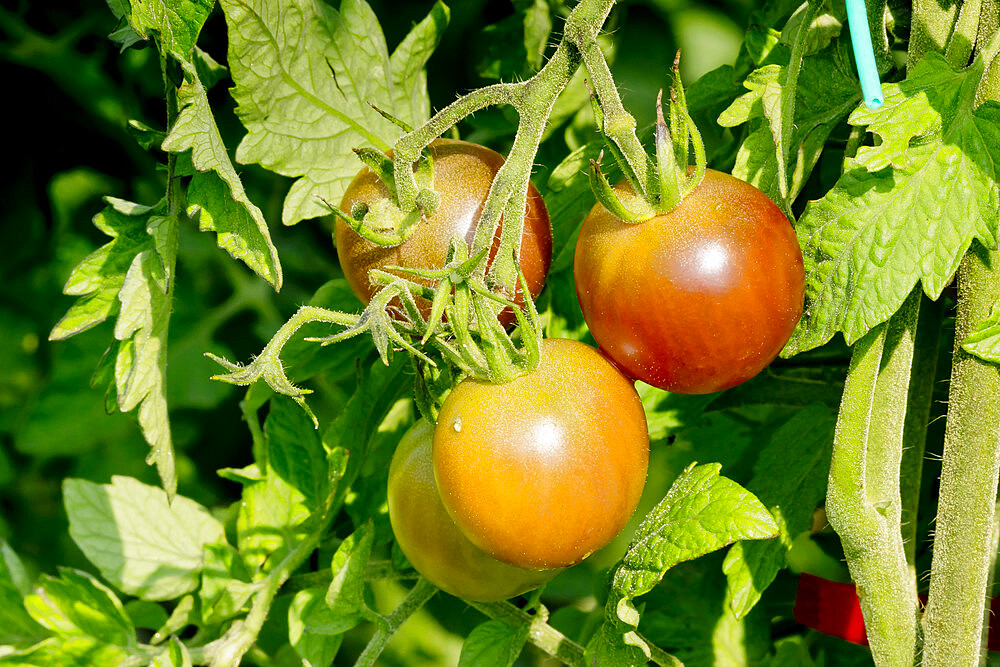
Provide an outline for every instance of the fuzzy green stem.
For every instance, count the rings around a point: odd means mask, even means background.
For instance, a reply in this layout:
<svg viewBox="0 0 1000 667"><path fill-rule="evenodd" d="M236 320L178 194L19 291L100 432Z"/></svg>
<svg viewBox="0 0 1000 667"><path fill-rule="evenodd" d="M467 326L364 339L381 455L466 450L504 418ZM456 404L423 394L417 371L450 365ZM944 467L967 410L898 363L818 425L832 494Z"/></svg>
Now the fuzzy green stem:
<svg viewBox="0 0 1000 667"><path fill-rule="evenodd" d="M945 55L948 61L955 66L962 67L967 64L972 53L978 34L981 9L981 0L963 0L955 27L946 45Z"/></svg>
<svg viewBox="0 0 1000 667"><path fill-rule="evenodd" d="M876 665L904 667L914 664L919 640L918 607L915 582L907 563L901 532L901 508L899 476L906 408L920 293L915 289L901 309L888 323L878 326L855 344L835 433L826 508L830 522L840 537L851 574L856 584Z"/></svg>
<svg viewBox="0 0 1000 667"><path fill-rule="evenodd" d="M943 3L938 0L914 0L912 7L910 40L909 45L907 67L908 72L930 51L944 52L945 47L952 33L952 29L958 17L960 3Z"/></svg>
<svg viewBox="0 0 1000 667"><path fill-rule="evenodd" d="M977 324L987 317L1000 291L1000 253L986 251L977 243L962 261L958 276L959 299L956 320L956 345L953 361L928 604L923 623L926 637L924 664L930 667L978 664L981 656L983 626L987 611L987 588L993 544L993 529L998 477L1000 473L1000 375L996 366L969 355L961 347L961 342Z"/></svg>
<svg viewBox="0 0 1000 667"><path fill-rule="evenodd" d="M903 452L900 470L901 527L907 562L912 576L916 579L915 555L917 540L917 520L927 428L929 421L938 359L943 307L940 298L937 302L922 297L915 341L912 376L908 397L903 439Z"/></svg>
<svg viewBox="0 0 1000 667"><path fill-rule="evenodd" d="M425 579L420 578L401 603L389 616L385 617L383 623L379 623L375 634L369 642L355 663L355 667L371 667L375 665L379 657L394 634L407 619L437 593L438 589Z"/></svg>

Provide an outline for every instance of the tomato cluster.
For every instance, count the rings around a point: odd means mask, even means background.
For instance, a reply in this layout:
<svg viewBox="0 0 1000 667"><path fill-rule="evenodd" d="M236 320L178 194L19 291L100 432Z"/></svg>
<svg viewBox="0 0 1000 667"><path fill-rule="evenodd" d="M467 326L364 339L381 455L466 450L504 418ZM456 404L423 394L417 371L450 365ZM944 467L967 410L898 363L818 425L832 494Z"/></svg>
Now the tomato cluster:
<svg viewBox="0 0 1000 667"><path fill-rule="evenodd" d="M572 340L548 339L541 342L541 362L535 369L502 385L467 377L452 389L441 407L436 426L420 420L401 440L390 467L388 489L389 516L399 546L422 575L445 591L470 600L499 600L523 593L590 555L619 533L636 508L644 486L648 462L648 435L645 414L633 378L676 392L701 393L722 390L752 377L776 357L801 315L804 282L802 259L794 233L783 212L760 191L733 177L709 170L700 185L670 212L640 224L627 224L597 204L584 221L575 249L575 281L581 308L601 351ZM350 284L364 302L375 293L367 272L390 265L430 269L443 265L450 239L457 235L471 243L482 208L503 158L489 149L463 142L439 140L433 143L434 187L442 203L401 246L387 248L368 243L338 220L336 246ZM520 260L533 299L544 284L551 252L551 230L541 197L532 185L526 208ZM359 202L372 206L389 196L386 186L367 168L354 179L341 205L348 212ZM626 184L616 189L625 204L636 195Z"/></svg>

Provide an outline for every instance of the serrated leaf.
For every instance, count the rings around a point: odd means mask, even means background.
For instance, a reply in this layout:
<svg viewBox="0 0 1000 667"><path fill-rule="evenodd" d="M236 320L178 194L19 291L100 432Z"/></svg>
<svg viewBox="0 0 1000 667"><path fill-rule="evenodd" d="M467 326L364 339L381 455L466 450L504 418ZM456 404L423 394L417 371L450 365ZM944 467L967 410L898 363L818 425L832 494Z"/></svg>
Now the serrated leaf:
<svg viewBox="0 0 1000 667"><path fill-rule="evenodd" d="M400 112L407 110L403 115L393 114L400 118L407 117L417 124L430 117L430 103L426 88L426 72L424 67L440 40L450 21L450 9L442 2L438 0L424 19L415 25L390 56L390 65L393 77L391 89L395 109Z"/></svg>
<svg viewBox="0 0 1000 667"><path fill-rule="evenodd" d="M410 76L430 53L430 44L439 38L446 12L436 4L429 19L416 26L414 38L404 40L398 59L389 56L383 33L371 8L361 0L344 0L339 12L318 0L296 0L278 5L262 0L251 2L220 0L229 26L229 64L235 85L233 92L239 116L248 132L236 151L239 163L256 163L283 175L297 178L285 200L282 217L285 225L328 213L317 196L336 203L360 166L351 149L366 143L383 149L399 137L402 131L371 108L371 103L414 127L423 122L429 109L424 76Z"/></svg>
<svg viewBox="0 0 1000 667"><path fill-rule="evenodd" d="M1000 364L1000 301L993 308L989 317L975 327L968 337L961 342L962 348L966 352L990 363Z"/></svg>
<svg viewBox="0 0 1000 667"><path fill-rule="evenodd" d="M104 577L122 591L149 600L164 600L176 598L197 587L202 566L204 545L225 542L223 526L202 505L182 496L175 496L169 505L167 495L162 489L144 484L130 477L114 476L110 484L102 485L79 479L66 479L63 486L64 501L70 525L69 533L84 554L100 571Z"/></svg>
<svg viewBox="0 0 1000 667"><path fill-rule="evenodd" d="M692 465L675 481L666 495L641 523L628 550L615 573L613 588L621 597L632 598L649 591L670 567L681 561L693 559L739 540L766 539L777 535L778 527L774 519L755 496L735 482L719 475L720 464Z"/></svg>
<svg viewBox="0 0 1000 667"><path fill-rule="evenodd" d="M181 61L186 78L178 91L178 100L181 110L162 146L163 151L182 153L190 149L193 166L200 172L214 171L216 175L208 174L193 176L188 193L191 214L198 213L199 226L202 231L215 231L218 235L218 245L245 264L279 291L282 284L282 272L276 249L271 240L267 224L260 209L251 202L231 161L218 129L206 92L194 64L189 61Z"/></svg>
<svg viewBox="0 0 1000 667"><path fill-rule="evenodd" d="M120 310L114 331L115 338L121 342L115 362L115 386L119 409L125 413L137 408L138 421L144 437L152 448L145 461L155 464L163 486L169 497L175 493L177 483L166 396L167 333L171 311L171 291L164 283L167 278L163 266L173 266L174 258L166 258L157 251L176 255L176 240L162 244L156 241L160 229L176 236L176 223L166 218L151 215L149 225L156 250L147 248L134 257L118 294Z"/></svg>
<svg viewBox="0 0 1000 667"><path fill-rule="evenodd" d="M803 59L796 89L793 125L789 136L785 138L789 146L787 172L791 174L788 200L793 200L804 185L814 167L831 132L858 103L860 95L846 45L839 41L815 54ZM732 174L758 187L773 200L781 201L778 139L782 138L781 107L784 85L785 67L770 63L752 72L743 84L751 91L738 98L719 118L719 124L730 127L748 122L750 131L739 150ZM783 62L787 62L789 55L783 54Z"/></svg>
<svg viewBox="0 0 1000 667"><path fill-rule="evenodd" d="M723 570L727 577L727 605L739 619L745 616L759 600L763 591L769 586L778 572L785 564L785 557L795 537L810 527L814 510L825 496L833 436L834 419L829 407L813 405L798 412L775 433L767 447L762 450L754 469L754 475L748 485L776 520L780 531L779 540L739 542L730 549L723 564Z"/></svg>
<svg viewBox="0 0 1000 667"><path fill-rule="evenodd" d="M482 665L492 665L498 667L511 667L520 654L528 635L530 625L512 626L500 620L490 620L475 627L463 642L458 667L476 667Z"/></svg>
<svg viewBox="0 0 1000 667"><path fill-rule="evenodd" d="M192 50L202 27L214 5L214 0L130 0L131 10L128 16L129 22L139 34L148 39L152 30L157 32L163 49L185 58Z"/></svg>
<svg viewBox="0 0 1000 667"><path fill-rule="evenodd" d="M651 591L670 568L680 562L697 558L739 540L769 538L778 534L778 526L761 502L752 494L735 482L719 475L721 464L691 464L675 481L666 495L640 524L629 548L616 569L606 607L604 624L587 647L588 660L597 659L600 665L609 660L628 661L620 664L638 664L641 656L649 657L650 651L644 640L635 632L641 616L632 599Z"/></svg>
<svg viewBox="0 0 1000 667"><path fill-rule="evenodd" d="M65 636L88 636L104 644L132 648L136 646L135 629L117 596L106 586L87 573L62 567L59 577L43 575L37 583L35 591L25 598L25 607L37 622L55 634Z"/></svg>
<svg viewBox="0 0 1000 667"><path fill-rule="evenodd" d="M114 239L84 258L72 271L63 290L65 294L81 297L55 326L49 336L49 340L62 340L93 327L118 311L119 305L117 297L129 267L137 254L151 246L152 240L146 229L151 208L108 196L106 207L93 218L94 225Z"/></svg>
<svg viewBox="0 0 1000 667"><path fill-rule="evenodd" d="M327 633L327 629L334 627L335 615L325 601L325 590L317 588L311 588L297 592L289 608L288 615L289 641L306 667L327 667L332 664L343 640L343 633Z"/></svg>
<svg viewBox="0 0 1000 667"><path fill-rule="evenodd" d="M277 396L270 401L270 410L263 429L267 440L269 467L289 484L301 492L308 507L312 510L319 508L327 496L328 486L326 456L319 433L303 410L289 398Z"/></svg>
<svg viewBox="0 0 1000 667"><path fill-rule="evenodd" d="M370 521L359 528L341 543L334 555L331 566L332 580L325 594L325 600L331 612L328 622L322 626L324 632L330 634L342 633L352 628L371 613L367 608L364 599L365 572L374 540L374 528Z"/></svg>
<svg viewBox="0 0 1000 667"><path fill-rule="evenodd" d="M851 122L866 123L883 139L881 145L860 150L856 161L824 198L810 204L796 227L803 250L806 274L806 306L803 317L782 355L789 355L824 344L839 330L850 344L893 315L919 281L928 297L936 299L952 278L962 257L975 239L990 247L996 246L1000 183L1000 104L991 101L973 109L978 78L975 65L963 71L952 70L941 56L930 53L903 82L884 86L887 102L878 112L859 111L851 117Z"/></svg>

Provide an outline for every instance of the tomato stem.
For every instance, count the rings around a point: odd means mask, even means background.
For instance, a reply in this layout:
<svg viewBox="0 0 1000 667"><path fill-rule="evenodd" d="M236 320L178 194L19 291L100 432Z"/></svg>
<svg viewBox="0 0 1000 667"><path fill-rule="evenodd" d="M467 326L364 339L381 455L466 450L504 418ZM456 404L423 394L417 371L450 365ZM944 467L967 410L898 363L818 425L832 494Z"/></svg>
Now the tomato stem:
<svg viewBox="0 0 1000 667"><path fill-rule="evenodd" d="M952 369L928 603L923 623L925 631L924 664L930 667L941 665L978 664L982 649L982 636L988 610L987 601L992 551L995 546L994 526L998 480L1000 473L1000 375L996 366L967 354L960 343L978 323L987 317L1000 289L1000 252L986 250L976 243L961 264L958 275L959 298L956 319L956 340Z"/></svg>
<svg viewBox="0 0 1000 667"><path fill-rule="evenodd" d="M855 344L835 433L826 506L829 521L840 537L851 574L856 584L875 664L913 665L920 639L918 621L919 615L915 579L911 573L902 539L899 479L907 405L920 293L915 289L901 309L889 322L876 327Z"/></svg>

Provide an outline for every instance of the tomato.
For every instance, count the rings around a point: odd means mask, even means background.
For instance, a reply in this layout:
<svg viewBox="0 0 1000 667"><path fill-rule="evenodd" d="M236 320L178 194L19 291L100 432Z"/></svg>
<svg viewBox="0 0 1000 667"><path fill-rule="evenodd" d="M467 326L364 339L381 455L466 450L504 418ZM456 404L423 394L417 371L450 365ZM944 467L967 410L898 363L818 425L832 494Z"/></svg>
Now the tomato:
<svg viewBox="0 0 1000 667"><path fill-rule="evenodd" d="M755 376L776 357L786 343L802 314L804 289L803 259L792 227L780 209L758 189L725 173L708 170L701 184L672 211L640 224L626 224L599 204L593 208L582 225L575 251L575 279L577 294L586 321L598 345L627 375L672 392L696 394L724 390ZM636 195L624 184L617 189L623 201Z"/></svg>
<svg viewBox="0 0 1000 667"><path fill-rule="evenodd" d="M378 246L362 238L340 219L336 220L335 241L340 262L351 288L363 303L367 304L380 286L370 283L368 271L393 266L412 268L439 268L445 263L450 241L456 235L464 238L471 246L482 209L494 178L504 161L502 156L491 149L469 142L439 139L431 144L434 174L433 188L440 197L440 204L436 210L420 222L411 236L399 246L391 247ZM519 260L533 299L541 292L550 265L552 249L552 229L543 199L532 183L528 192ZM372 209L376 202L389 196L386 186L367 166L359 172L345 192L340 208L349 215L354 204L363 203ZM426 318L430 310L430 301L420 298L417 302ZM489 258L492 263L500 241L499 228ZM513 321L513 313L505 312L502 318L507 324ZM518 288L514 302L523 305L523 295ZM413 279L429 285L428 281Z"/></svg>
<svg viewBox="0 0 1000 667"><path fill-rule="evenodd" d="M433 463L442 503L463 533L477 546L496 559L524 568L559 568L577 563L616 537L635 510L644 486L648 462L648 436L644 410L633 385L594 348L575 341L548 338L542 342L542 360L537 369L506 384L496 385L469 378L458 384L444 401L434 433Z"/></svg>
<svg viewBox="0 0 1000 667"><path fill-rule="evenodd" d="M414 568L433 584L450 594L469 600L485 602L507 599L537 587L557 574L558 570L541 571L518 568L495 560L473 545L458 529L443 507L435 483L431 458L433 426L424 420L419 420L401 439L390 465L388 488L388 501L390 520L397 542Z"/></svg>

